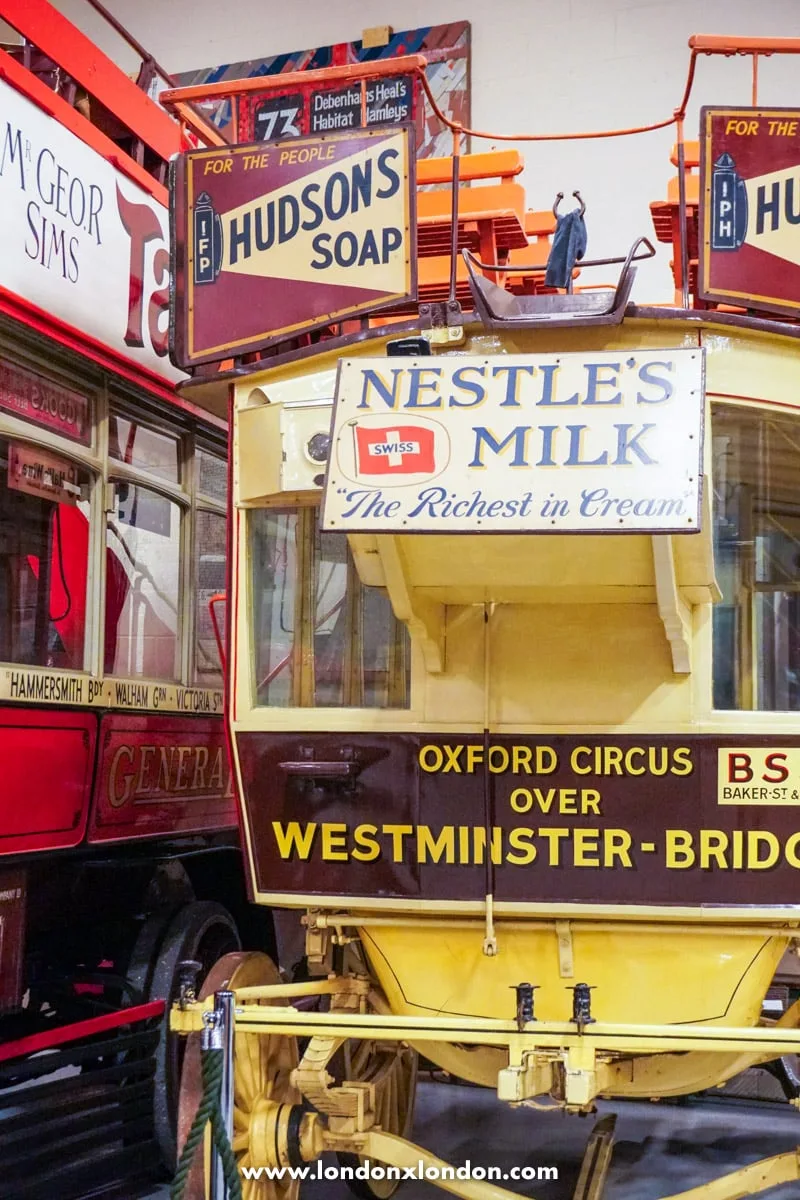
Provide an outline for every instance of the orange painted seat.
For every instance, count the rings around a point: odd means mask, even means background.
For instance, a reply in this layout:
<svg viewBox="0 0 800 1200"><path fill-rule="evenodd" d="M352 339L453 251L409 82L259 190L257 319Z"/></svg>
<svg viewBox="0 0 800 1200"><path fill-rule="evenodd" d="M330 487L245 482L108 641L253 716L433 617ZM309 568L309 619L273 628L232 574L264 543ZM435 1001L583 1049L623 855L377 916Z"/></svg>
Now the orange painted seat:
<svg viewBox="0 0 800 1200"><path fill-rule="evenodd" d="M524 188L513 180L523 169L523 159L516 150L462 156L459 161L459 194L458 247L471 249L487 261L496 261L497 254L528 245L524 226L525 202ZM452 179L452 159L421 159L417 164L417 183L420 188L432 186L434 190L417 191L418 253L420 257L448 255L450 249L452 198L449 184Z"/></svg>

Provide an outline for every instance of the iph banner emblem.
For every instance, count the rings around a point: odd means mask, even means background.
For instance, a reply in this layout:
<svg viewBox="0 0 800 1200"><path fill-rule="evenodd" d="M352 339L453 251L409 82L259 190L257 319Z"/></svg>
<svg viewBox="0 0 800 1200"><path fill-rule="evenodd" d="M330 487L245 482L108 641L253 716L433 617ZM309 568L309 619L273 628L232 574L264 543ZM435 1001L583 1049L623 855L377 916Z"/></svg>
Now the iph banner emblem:
<svg viewBox="0 0 800 1200"><path fill-rule="evenodd" d="M435 437L433 428L416 425L401 425L372 428L355 425L353 429L356 441L355 449L358 475L433 474L435 470L434 443Z"/></svg>
<svg viewBox="0 0 800 1200"><path fill-rule="evenodd" d="M731 303L771 311L796 313L800 306L800 110L743 108L706 108L701 110L699 294L706 301Z"/></svg>
<svg viewBox="0 0 800 1200"><path fill-rule="evenodd" d="M174 282L170 328L172 360L184 368L254 352L307 331L408 302L416 296L413 156L410 152L410 124L192 151L177 159L171 177Z"/></svg>

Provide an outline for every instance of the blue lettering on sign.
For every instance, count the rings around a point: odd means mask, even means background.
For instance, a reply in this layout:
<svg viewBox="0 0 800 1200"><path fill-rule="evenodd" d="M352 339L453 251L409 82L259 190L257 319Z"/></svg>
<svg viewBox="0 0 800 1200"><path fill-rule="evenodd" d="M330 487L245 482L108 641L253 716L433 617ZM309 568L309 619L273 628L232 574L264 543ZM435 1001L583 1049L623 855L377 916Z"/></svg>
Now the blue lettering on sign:
<svg viewBox="0 0 800 1200"><path fill-rule="evenodd" d="M535 516L534 503L539 505L539 515L556 524L558 518L581 517L589 524L599 521L624 523L626 518L649 518L664 523L692 523L686 497L678 495L666 496L616 496L606 488L583 489L577 514L571 513L568 500L556 497L553 492L536 500L534 490L528 490L518 497L488 496L480 487L463 494L440 485L429 485L418 489L413 497L405 501L385 497L382 488L339 489L344 498L341 521L378 525L387 519L403 518L407 521L429 521L433 523L472 520L478 522L486 519L518 523Z"/></svg>

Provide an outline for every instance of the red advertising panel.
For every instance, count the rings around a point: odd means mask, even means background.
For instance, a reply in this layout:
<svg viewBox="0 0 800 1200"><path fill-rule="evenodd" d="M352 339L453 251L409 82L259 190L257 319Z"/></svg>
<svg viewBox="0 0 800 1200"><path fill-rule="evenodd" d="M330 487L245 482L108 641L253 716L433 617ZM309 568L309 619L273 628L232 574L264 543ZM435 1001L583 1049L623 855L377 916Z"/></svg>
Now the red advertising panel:
<svg viewBox="0 0 800 1200"><path fill-rule="evenodd" d="M701 156L699 296L703 299L771 311L796 313L800 306L800 109L710 108L701 109Z"/></svg>
<svg viewBox="0 0 800 1200"><path fill-rule="evenodd" d="M179 159L172 181L175 285L171 329L173 362L184 367L254 352L283 339L362 313L403 303L415 294L414 224L411 218L413 158L409 148L410 126L404 125L191 152Z"/></svg>
<svg viewBox="0 0 800 1200"><path fill-rule="evenodd" d="M224 734L219 720L170 716L135 716L111 713L102 719L97 798L89 834L89 842L102 842L149 836L192 833L234 827L237 821Z"/></svg>
<svg viewBox="0 0 800 1200"><path fill-rule="evenodd" d="M0 709L0 749L3 765L3 785L0 791L0 855L75 846L82 840L86 826L91 792L97 718L93 714L77 712L39 711L8 707Z"/></svg>

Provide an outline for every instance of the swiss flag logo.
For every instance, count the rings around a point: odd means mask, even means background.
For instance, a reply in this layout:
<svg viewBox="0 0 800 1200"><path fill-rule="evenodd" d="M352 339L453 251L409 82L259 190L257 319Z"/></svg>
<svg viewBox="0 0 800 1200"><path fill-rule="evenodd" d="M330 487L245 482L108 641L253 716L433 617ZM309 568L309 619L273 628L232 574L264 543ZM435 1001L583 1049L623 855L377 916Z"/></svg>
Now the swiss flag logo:
<svg viewBox="0 0 800 1200"><path fill-rule="evenodd" d="M431 474L435 469L434 442L434 429L415 425L388 425L381 428L355 426L357 470L360 475L376 475Z"/></svg>

